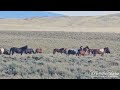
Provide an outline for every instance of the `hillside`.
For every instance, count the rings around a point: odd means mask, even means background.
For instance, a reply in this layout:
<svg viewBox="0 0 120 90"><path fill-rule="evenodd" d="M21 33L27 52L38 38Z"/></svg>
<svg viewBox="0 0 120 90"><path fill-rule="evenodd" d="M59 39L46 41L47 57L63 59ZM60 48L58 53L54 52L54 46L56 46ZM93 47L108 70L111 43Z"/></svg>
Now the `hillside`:
<svg viewBox="0 0 120 90"><path fill-rule="evenodd" d="M111 28L109 29L118 28L115 30L119 31L120 23L120 14L110 14L112 15L98 16L62 16L46 17L36 17L20 19L7 19L1 18L0 21L0 30L20 30L18 29L27 30L35 30L39 31L44 30L42 31L46 30L49 31L53 30L53 31L57 30L62 31L73 31L73 29L75 29L79 31L78 29L85 28L102 28L100 29L107 28Z"/></svg>

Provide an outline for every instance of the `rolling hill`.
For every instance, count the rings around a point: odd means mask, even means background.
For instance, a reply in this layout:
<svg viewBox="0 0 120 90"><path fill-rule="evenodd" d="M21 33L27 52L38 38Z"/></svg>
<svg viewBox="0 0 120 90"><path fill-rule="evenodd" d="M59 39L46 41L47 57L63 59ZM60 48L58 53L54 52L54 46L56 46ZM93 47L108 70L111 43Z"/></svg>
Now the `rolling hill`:
<svg viewBox="0 0 120 90"><path fill-rule="evenodd" d="M118 31L119 31L120 25L120 15L118 12L117 14L113 14L101 16L61 16L57 15L52 17L35 17L19 19L15 18L14 19L10 18L10 19L5 18L1 18L0 21L0 30L35 30L39 31L43 30L41 31L47 30L47 31L51 30L55 31L59 30L60 31L72 31L76 29L76 31L80 31L81 28L96 28L98 29L103 28L101 29L106 28L112 29L114 28ZM83 29L82 31L84 31ZM103 31L105 31L104 29Z"/></svg>

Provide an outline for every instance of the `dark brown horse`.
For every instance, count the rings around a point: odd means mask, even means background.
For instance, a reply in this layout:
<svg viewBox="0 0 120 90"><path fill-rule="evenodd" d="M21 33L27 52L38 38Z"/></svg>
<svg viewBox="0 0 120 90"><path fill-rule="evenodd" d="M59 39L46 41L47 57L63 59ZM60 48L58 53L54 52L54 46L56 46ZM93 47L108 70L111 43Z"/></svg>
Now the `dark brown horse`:
<svg viewBox="0 0 120 90"><path fill-rule="evenodd" d="M35 54L34 50L31 48L29 48L25 50L25 54L33 54L31 53Z"/></svg>
<svg viewBox="0 0 120 90"><path fill-rule="evenodd" d="M101 54L102 57L104 54L105 53L110 53L110 51L108 47L106 47L102 49L90 49L90 52L94 55L92 56L96 56L96 54Z"/></svg>
<svg viewBox="0 0 120 90"><path fill-rule="evenodd" d="M55 48L54 50L53 48L53 53L54 55L57 51L57 53L61 53L61 54L65 52L65 48L61 48L59 49Z"/></svg>
<svg viewBox="0 0 120 90"><path fill-rule="evenodd" d="M43 53L43 50L41 48L37 48L35 52L36 53Z"/></svg>

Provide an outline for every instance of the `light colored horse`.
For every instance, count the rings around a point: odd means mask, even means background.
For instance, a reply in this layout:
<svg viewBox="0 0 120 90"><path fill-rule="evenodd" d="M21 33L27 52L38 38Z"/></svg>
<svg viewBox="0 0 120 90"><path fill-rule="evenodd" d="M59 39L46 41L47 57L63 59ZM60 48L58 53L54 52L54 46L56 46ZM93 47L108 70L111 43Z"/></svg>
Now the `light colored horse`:
<svg viewBox="0 0 120 90"><path fill-rule="evenodd" d="M0 48L0 54L4 54L5 49L4 48Z"/></svg>

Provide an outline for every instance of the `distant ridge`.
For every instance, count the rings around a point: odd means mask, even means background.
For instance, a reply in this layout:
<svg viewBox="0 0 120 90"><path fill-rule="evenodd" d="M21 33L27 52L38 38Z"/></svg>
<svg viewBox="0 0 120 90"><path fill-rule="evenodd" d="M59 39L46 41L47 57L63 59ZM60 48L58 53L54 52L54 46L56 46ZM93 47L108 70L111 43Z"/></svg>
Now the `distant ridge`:
<svg viewBox="0 0 120 90"><path fill-rule="evenodd" d="M55 27L120 27L120 13L116 13L118 14L100 15L102 16L60 16L54 17L56 16L52 17L44 17L44 18L42 17L38 17L30 18L26 19L30 22L36 22L42 26Z"/></svg>
<svg viewBox="0 0 120 90"><path fill-rule="evenodd" d="M120 13L115 13L117 14L110 14L106 16L119 16L120 18Z"/></svg>

